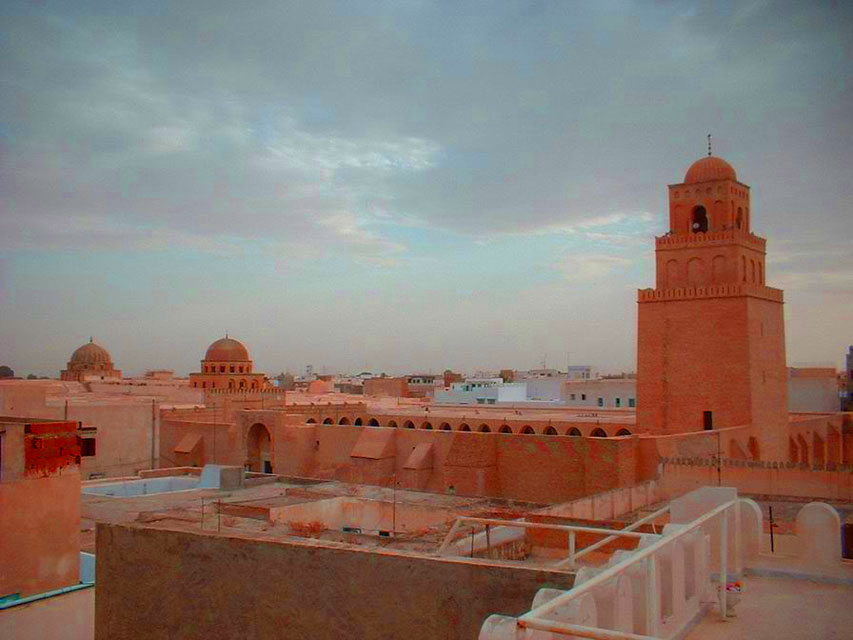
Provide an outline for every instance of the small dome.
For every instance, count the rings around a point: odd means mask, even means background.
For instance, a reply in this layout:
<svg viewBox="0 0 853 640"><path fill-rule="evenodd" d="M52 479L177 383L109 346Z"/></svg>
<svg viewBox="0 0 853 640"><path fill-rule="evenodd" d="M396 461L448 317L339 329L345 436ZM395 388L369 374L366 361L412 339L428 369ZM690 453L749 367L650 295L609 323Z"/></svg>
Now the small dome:
<svg viewBox="0 0 853 640"><path fill-rule="evenodd" d="M96 344L90 339L89 343L85 344L74 351L70 360L70 364L84 365L107 364L111 363L111 357L106 349Z"/></svg>
<svg viewBox="0 0 853 640"><path fill-rule="evenodd" d="M208 361L231 362L246 362L250 360L248 352L245 346L239 341L229 337L225 337L216 341L210 345L203 360Z"/></svg>
<svg viewBox="0 0 853 640"><path fill-rule="evenodd" d="M737 180L736 173L733 167L727 162L721 158L714 156L706 156L695 162L689 168L685 176L684 183L689 184L717 180Z"/></svg>

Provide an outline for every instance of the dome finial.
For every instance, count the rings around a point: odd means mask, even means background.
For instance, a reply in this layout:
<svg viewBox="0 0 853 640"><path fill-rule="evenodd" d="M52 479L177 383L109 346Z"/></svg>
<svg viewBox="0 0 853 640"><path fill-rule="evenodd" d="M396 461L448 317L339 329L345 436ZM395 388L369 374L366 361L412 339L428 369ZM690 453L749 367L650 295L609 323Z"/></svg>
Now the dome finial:
<svg viewBox="0 0 853 640"><path fill-rule="evenodd" d="M93 343L93 338L94 337L90 336L90 343Z"/></svg>
<svg viewBox="0 0 853 640"><path fill-rule="evenodd" d="M708 135L707 133L708 152L708 156L712 156L712 137L710 133Z"/></svg>

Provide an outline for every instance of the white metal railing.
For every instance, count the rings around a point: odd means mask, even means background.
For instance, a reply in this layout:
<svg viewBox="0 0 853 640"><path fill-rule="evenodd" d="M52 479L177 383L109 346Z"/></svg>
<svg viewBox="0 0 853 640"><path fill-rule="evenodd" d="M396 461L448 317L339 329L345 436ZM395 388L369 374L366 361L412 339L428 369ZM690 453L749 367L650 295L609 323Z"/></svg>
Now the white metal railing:
<svg viewBox="0 0 853 640"><path fill-rule="evenodd" d="M487 537L490 526L497 526L511 528L537 529L563 531L568 532L569 538L569 556L564 562L568 562L570 567L574 568L576 558L592 548L587 546L579 554L575 552L577 532L597 534L605 536L605 539L597 543L597 548L607 541L610 541L618 537L623 537L640 539L654 534L646 534L627 529L619 530L581 526L531 522L520 520L511 520L465 516L459 516L445 537L437 552L438 555L445 555L449 546L455 541L460 528L464 522L475 524L485 525ZM643 523L634 523L638 526ZM656 511L654 516L659 515Z"/></svg>
<svg viewBox="0 0 853 640"><path fill-rule="evenodd" d="M554 564L555 569L564 567L575 568L577 560L583 556L606 545L616 539L618 535L614 534L584 548L580 552L573 553L573 549L570 549L569 557ZM667 505L618 531L622 533L630 532L642 525L655 520L659 517L670 511L670 505Z"/></svg>
<svg viewBox="0 0 853 640"><path fill-rule="evenodd" d="M720 607L722 618L727 617L726 584L728 577L728 511L734 507L737 518L737 499L722 504L671 534L662 537L647 547L638 550L625 559L606 569L589 580L520 616L517 621L519 627L605 640L623 639L628 640L646 640L657 637L660 621L660 598L655 555L660 550L719 516L722 520L720 534L720 557L719 561ZM582 595L622 573L631 566L643 561L647 562L646 581L646 614L648 635L644 636L631 633L580 625L548 619L546 617L558 608L568 604Z"/></svg>

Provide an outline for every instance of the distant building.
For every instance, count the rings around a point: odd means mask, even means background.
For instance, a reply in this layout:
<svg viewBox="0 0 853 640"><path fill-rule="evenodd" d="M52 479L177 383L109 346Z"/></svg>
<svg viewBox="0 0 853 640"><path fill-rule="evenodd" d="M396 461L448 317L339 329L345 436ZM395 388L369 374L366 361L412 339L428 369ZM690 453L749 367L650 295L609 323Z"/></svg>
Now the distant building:
<svg viewBox="0 0 853 640"><path fill-rule="evenodd" d="M364 381L363 390L364 395L382 397L409 397L408 382L406 378L402 377L376 377Z"/></svg>
<svg viewBox="0 0 853 640"><path fill-rule="evenodd" d="M83 382L93 380L105 380L114 379L121 380L121 371L115 368L108 351L100 345L94 343L91 337L89 342L75 350L67 364L67 368L61 371L60 379L64 381L74 381Z"/></svg>
<svg viewBox="0 0 853 640"><path fill-rule="evenodd" d="M788 367L788 409L793 412L834 412L840 409L837 372L834 368L804 368Z"/></svg>
<svg viewBox="0 0 853 640"><path fill-rule="evenodd" d="M174 378L174 371L166 369L160 369L156 370L150 370L145 372L144 377L145 379L158 380L170 380Z"/></svg>
<svg viewBox="0 0 853 640"><path fill-rule="evenodd" d="M636 379L630 378L598 378L590 380L573 380L565 381L562 392L562 399L565 404L573 406L615 409L623 408L632 409L636 407Z"/></svg>
<svg viewBox="0 0 853 640"><path fill-rule="evenodd" d="M238 390L258 390L267 387L265 374L253 372L253 362L250 358L248 350L241 342L226 335L210 345L201 364L201 372L190 374L190 385L196 388Z"/></svg>
<svg viewBox="0 0 853 640"><path fill-rule="evenodd" d="M433 397L437 387L443 386L443 377L430 374L413 374L406 377L409 397Z"/></svg>
<svg viewBox="0 0 853 640"><path fill-rule="evenodd" d="M500 403L515 403L527 401L527 382L513 383L505 383L501 377L496 378L470 378L462 382L454 382L450 388L436 391L435 398L435 404L481 404L492 405Z"/></svg>

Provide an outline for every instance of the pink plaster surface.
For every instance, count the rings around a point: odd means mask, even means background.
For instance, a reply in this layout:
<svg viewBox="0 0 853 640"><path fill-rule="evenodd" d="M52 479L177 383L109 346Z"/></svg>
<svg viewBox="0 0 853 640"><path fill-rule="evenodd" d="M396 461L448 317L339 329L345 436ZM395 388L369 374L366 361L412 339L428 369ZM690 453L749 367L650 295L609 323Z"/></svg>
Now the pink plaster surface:
<svg viewBox="0 0 853 640"><path fill-rule="evenodd" d="M686 636L687 640L799 640L810 638L825 640L845 640L851 637L853 626L853 586L829 584L786 578L747 576L743 581L745 589L735 610L736 616L722 621L718 608L712 609L696 627Z"/></svg>
<svg viewBox="0 0 853 640"><path fill-rule="evenodd" d="M59 475L42 478L26 478L16 481L0 482L0 594L19 593L23 597L79 583L80 478L75 469Z"/></svg>
<svg viewBox="0 0 853 640"><path fill-rule="evenodd" d="M10 608L0 612L0 638L12 640L43 640L47 638L69 640L90 640L94 637L95 587L89 587Z"/></svg>

